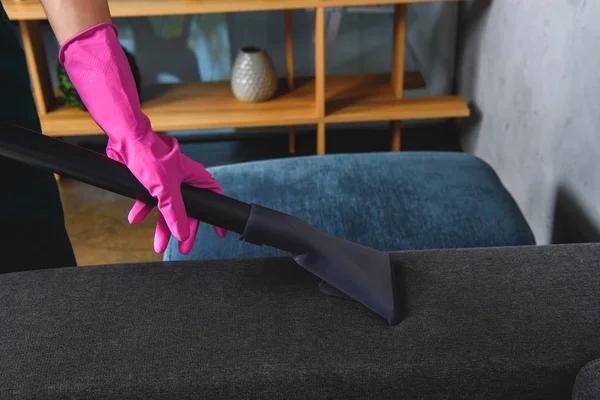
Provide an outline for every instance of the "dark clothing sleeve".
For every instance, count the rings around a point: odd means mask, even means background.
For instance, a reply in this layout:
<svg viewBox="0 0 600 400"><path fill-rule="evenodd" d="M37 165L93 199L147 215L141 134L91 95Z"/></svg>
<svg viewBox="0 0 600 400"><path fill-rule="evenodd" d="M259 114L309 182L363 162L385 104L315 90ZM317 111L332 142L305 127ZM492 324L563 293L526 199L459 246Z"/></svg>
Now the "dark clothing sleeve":
<svg viewBox="0 0 600 400"><path fill-rule="evenodd" d="M66 230L62 205L57 185L52 173L31 167L0 157L0 258L0 273L40 268L74 266L76 262L73 250ZM0 119L41 133L41 126L31 91L29 76L24 53L15 29L0 2Z"/></svg>

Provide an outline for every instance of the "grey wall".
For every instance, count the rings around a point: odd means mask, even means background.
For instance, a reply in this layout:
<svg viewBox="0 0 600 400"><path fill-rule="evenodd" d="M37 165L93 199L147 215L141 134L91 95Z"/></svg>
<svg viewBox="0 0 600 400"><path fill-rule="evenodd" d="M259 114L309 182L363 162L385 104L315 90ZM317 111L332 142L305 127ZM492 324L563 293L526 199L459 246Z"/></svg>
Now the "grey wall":
<svg viewBox="0 0 600 400"><path fill-rule="evenodd" d="M239 48L245 45L263 46L271 56L280 75L285 76L285 29L283 12L248 12L238 13L142 18L119 18L114 21L119 28L121 43L136 56L142 75L143 83L182 82L218 80L229 79L231 66ZM428 89L411 91L406 96L444 95L451 92L454 76L456 35L458 7L455 2L410 5L408 16L408 41L406 61L406 69L422 71L428 83ZM326 54L327 74L382 72L390 70L392 45L392 14L388 12L357 13L345 8L338 29L333 29L335 19L333 15L341 10L329 8L326 14L326 31L332 40L328 43ZM314 71L314 12L310 10L295 10L293 16L294 62L296 75L312 75ZM48 60L54 77L58 47L50 29L46 25L45 33ZM380 7L384 12L387 7Z"/></svg>
<svg viewBox="0 0 600 400"><path fill-rule="evenodd" d="M461 126L461 138L464 148L490 163L516 199L533 229L539 243L599 240L600 206L600 2L592 0L498 0L494 1L468 0L462 9L458 58L458 90L473 105L474 117Z"/></svg>

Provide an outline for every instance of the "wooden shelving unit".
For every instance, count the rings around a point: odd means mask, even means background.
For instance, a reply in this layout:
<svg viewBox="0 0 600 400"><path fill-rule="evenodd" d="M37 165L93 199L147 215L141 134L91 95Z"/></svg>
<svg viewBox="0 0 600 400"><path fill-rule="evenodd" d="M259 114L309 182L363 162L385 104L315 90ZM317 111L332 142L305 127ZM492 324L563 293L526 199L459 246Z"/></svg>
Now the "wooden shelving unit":
<svg viewBox="0 0 600 400"><path fill-rule="evenodd" d="M403 90L422 88L426 85L420 73L404 71L406 32L406 4L435 1L461 1L454 0L257 0L109 0L112 16L117 17L141 17L146 16L272 10L285 10L285 32L287 77L281 81L279 93L271 101L255 104L242 103L233 97L228 81L170 85L158 85L143 88L142 99L143 110L149 117L156 131L166 131L232 127L289 126L290 154L295 152L295 125L317 125L316 152L325 155L325 128L327 123L374 121L388 120L393 122L392 152L401 149L401 120L466 117L470 111L461 96L447 96L424 98L403 98ZM325 75L325 8L375 4L395 4L394 29L393 61L388 74ZM90 135L103 133L86 112L59 103L51 86L39 24L46 17L38 0L1 0L11 20L19 23L36 103L44 134L51 136ZM293 65L292 9L315 8L315 77L295 77Z"/></svg>

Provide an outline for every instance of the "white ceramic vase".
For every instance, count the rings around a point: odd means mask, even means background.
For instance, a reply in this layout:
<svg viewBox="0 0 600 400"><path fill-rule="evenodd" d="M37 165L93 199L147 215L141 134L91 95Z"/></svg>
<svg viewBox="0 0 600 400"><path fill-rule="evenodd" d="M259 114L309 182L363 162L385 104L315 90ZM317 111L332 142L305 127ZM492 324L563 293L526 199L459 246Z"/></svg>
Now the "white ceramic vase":
<svg viewBox="0 0 600 400"><path fill-rule="evenodd" d="M276 94L278 81L276 70L269 56L265 50L260 48L247 46L240 49L233 65L231 76L231 88L235 97L241 101L246 102L262 102L270 99Z"/></svg>

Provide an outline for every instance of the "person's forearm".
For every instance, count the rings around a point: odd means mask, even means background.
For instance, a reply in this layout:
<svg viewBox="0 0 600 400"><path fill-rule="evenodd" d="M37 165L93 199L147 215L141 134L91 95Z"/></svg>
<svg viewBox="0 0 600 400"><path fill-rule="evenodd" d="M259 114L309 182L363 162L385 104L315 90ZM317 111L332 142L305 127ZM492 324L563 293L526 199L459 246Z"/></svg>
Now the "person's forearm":
<svg viewBox="0 0 600 400"><path fill-rule="evenodd" d="M40 0L53 31L60 45L62 45L67 39L89 27L104 22L112 22L107 0Z"/></svg>

